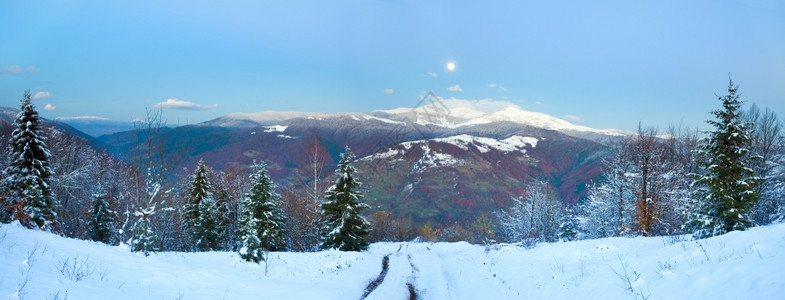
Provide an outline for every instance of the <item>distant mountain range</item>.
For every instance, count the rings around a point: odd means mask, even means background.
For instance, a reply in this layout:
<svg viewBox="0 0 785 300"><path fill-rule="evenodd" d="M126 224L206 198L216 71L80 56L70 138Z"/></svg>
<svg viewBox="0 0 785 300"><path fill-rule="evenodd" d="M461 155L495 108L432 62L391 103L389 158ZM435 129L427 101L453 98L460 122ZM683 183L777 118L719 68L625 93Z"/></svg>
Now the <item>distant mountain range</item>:
<svg viewBox="0 0 785 300"><path fill-rule="evenodd" d="M374 111L368 114L358 113L320 113L267 111L255 113L235 113L202 123L201 125L227 127L248 127L274 125L292 119L314 119L318 120L342 116L360 120L369 120L373 119L390 124L405 122L423 126L449 128L461 128L505 122L511 122L523 126L549 130L559 131L571 136L601 140L611 136L619 136L627 133L623 131L612 129L601 130L575 125L567 121L541 113L525 111L514 105L509 104L499 109L488 112L469 107L450 107L446 104L429 103L428 105L412 108L403 108Z"/></svg>
<svg viewBox="0 0 785 300"><path fill-rule="evenodd" d="M305 163L304 150L306 143L316 137L325 147L331 159L324 168L324 174L331 174L345 145L349 145L358 158L355 163L366 191L366 200L375 210L388 210L396 217L409 217L418 224L450 225L457 222L466 226L479 215L490 215L505 207L512 198L524 195L526 184L533 180L547 181L555 187L565 203L574 204L584 197L588 183L599 178L601 171L600 160L608 151L604 143L625 133L617 130L599 130L576 125L544 114L525 111L513 105L486 110L475 107L437 101L413 108L374 111L370 113L345 113L265 112L232 114L199 124L164 129L158 136L175 162L174 169L192 169L201 157L209 165L218 170L233 166L247 167L255 161L265 161L273 178L281 185L292 185L298 168L301 172ZM100 136L98 139L110 152L122 157L138 146L133 130ZM94 133L104 129L93 128Z"/></svg>
<svg viewBox="0 0 785 300"><path fill-rule="evenodd" d="M70 125L70 124L54 120L43 119L42 121L45 126L53 126L65 132L65 133L80 137L85 140L88 144L96 145L101 143L95 138L96 136L88 134L82 130ZM17 115L20 111L16 108L0 107L0 126L3 126L0 129L8 131L7 133L3 132L1 134L9 134L13 130L12 125ZM4 154L5 148L2 148L1 150ZM2 141L3 146L7 141Z"/></svg>
<svg viewBox="0 0 785 300"><path fill-rule="evenodd" d="M99 118L83 117L85 118L56 118L55 120L69 125L91 136L96 137L104 135L113 134L119 132L134 130L135 127L133 122L128 122L116 121Z"/></svg>

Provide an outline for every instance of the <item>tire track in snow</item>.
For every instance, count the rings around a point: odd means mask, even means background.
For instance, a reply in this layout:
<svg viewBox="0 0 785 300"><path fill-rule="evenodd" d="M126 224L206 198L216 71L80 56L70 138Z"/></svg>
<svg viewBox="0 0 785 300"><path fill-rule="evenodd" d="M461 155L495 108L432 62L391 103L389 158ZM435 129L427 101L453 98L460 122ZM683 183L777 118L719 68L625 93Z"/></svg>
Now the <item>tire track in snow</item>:
<svg viewBox="0 0 785 300"><path fill-rule="evenodd" d="M364 299L374 291L384 280L389 270L389 258L390 254L383 256L382 263L382 269L378 277L369 283L366 287L360 299Z"/></svg>
<svg viewBox="0 0 785 300"><path fill-rule="evenodd" d="M409 294L407 284L410 280L412 271L404 253L396 253L389 256L389 271L384 279L373 292L368 295L366 299L405 299L409 297Z"/></svg>
<svg viewBox="0 0 785 300"><path fill-rule="evenodd" d="M369 289L362 299L421 299L422 295L419 289L418 280L420 271L413 258L413 254L409 252L409 244L405 245L401 244L396 252L389 254L388 271L381 281L378 280L381 276L375 281L376 287Z"/></svg>
<svg viewBox="0 0 785 300"><path fill-rule="evenodd" d="M445 261L436 253L435 249L431 249L427 244L410 244L411 248L409 252L409 261L412 268L411 278L417 282L411 280L412 285L415 289L417 299L457 299L456 295L452 292L451 284L448 279L448 274L444 267ZM408 296L411 297L411 292Z"/></svg>
<svg viewBox="0 0 785 300"><path fill-rule="evenodd" d="M417 292L416 288L415 283L419 274L419 270L413 263L411 254L407 254L407 259L410 265L412 271L409 279L406 284L409 294L409 300L414 300L421 299Z"/></svg>

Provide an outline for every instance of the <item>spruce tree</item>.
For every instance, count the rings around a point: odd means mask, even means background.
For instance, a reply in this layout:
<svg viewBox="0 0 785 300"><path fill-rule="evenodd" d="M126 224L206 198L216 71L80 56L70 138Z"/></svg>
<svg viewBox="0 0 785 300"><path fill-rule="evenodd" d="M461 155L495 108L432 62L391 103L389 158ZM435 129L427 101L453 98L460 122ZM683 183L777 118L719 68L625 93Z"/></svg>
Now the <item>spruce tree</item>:
<svg viewBox="0 0 785 300"><path fill-rule="evenodd" d="M111 209L105 192L101 184L99 184L93 196L93 200L89 212L90 218L88 222L88 238L91 240L104 243L109 243L112 235L111 229L115 214Z"/></svg>
<svg viewBox="0 0 785 300"><path fill-rule="evenodd" d="M217 250L219 249L220 241L220 227L217 208L215 201L211 198L206 198L199 204L199 219L195 227L197 235L196 245L197 249L204 251Z"/></svg>
<svg viewBox="0 0 785 300"><path fill-rule="evenodd" d="M367 238L372 225L359 214L362 210L370 207L361 201L363 194L357 190L361 187L361 183L355 176L356 170L351 164L354 157L351 151L347 145L335 173L337 177L334 184L325 193L325 201L321 205L322 226L320 232L322 249L336 248L342 251L360 251L367 250L369 245Z"/></svg>
<svg viewBox="0 0 785 300"><path fill-rule="evenodd" d="M239 250L241 257L248 261L259 262L265 259L263 255L265 251L277 251L285 249L284 234L285 217L281 208L280 197L275 191L275 185L267 174L263 164L257 164L253 166L255 170L249 177L252 186L250 191L242 202L240 217L240 227L238 235L241 246Z"/></svg>
<svg viewBox="0 0 785 300"><path fill-rule="evenodd" d="M149 253L156 251L155 242L157 236L153 230L151 224L151 218L156 212L154 205L146 208L140 209L134 212L134 216L138 218L133 227L134 234L131 240L129 241L132 251L137 252L143 252L144 256L149 256Z"/></svg>
<svg viewBox="0 0 785 300"><path fill-rule="evenodd" d="M143 252L145 256L149 256L149 253L159 250L155 245L158 237L153 228L153 217L156 212L156 200L161 194L162 186L151 174L151 169L148 169L148 175L145 179L145 189L148 199L143 207L139 207L133 212L133 216L138 217L137 221L133 225L132 235L128 243L131 247L131 250L135 252ZM164 211L170 209L165 207Z"/></svg>
<svg viewBox="0 0 785 300"><path fill-rule="evenodd" d="M571 208L567 208L564 213L562 222L559 227L559 239L563 241L573 241L577 239L578 233L575 224L576 218L575 213Z"/></svg>
<svg viewBox="0 0 785 300"><path fill-rule="evenodd" d="M691 223L692 229L696 230L695 237L702 238L722 234L735 230L743 230L753 225L748 214L759 198L756 188L760 182L759 178L755 176L750 166L755 158L749 151L751 125L741 122L741 107L743 103L738 93L738 87L730 79L727 96L717 96L722 103L723 109L711 112L717 119L706 121L715 128L703 141L699 151L700 165L702 169L702 174L697 179L695 183L699 188L696 193L699 209L697 213L692 217Z"/></svg>
<svg viewBox="0 0 785 300"><path fill-rule="evenodd" d="M215 203L212 199L212 185L209 179L209 174L202 158L200 159L193 174L187 190L186 201L183 210L183 221L186 232L189 234L193 247L199 250L212 250L216 248L218 236L212 236L218 225L215 220L217 211L215 208ZM203 213L208 213L213 215L203 215ZM209 246L207 249L202 246Z"/></svg>
<svg viewBox="0 0 785 300"><path fill-rule="evenodd" d="M5 209L5 213L12 220L19 220L25 225L32 228L36 227L45 230L53 230L55 226L55 215L53 211L53 199L50 187L52 172L49 163L51 155L40 127L40 120L37 112L31 101L30 91L26 91L20 105L21 110L17 116L14 123L15 128L10 138L7 151L9 159L9 164L5 170L7 177L3 181L4 185L12 192L11 199Z"/></svg>

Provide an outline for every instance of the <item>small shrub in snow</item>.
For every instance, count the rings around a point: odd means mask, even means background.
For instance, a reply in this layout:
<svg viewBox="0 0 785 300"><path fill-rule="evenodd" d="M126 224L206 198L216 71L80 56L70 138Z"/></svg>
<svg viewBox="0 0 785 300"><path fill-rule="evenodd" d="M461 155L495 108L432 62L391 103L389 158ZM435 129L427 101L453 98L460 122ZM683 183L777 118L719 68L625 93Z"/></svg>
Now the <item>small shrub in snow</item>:
<svg viewBox="0 0 785 300"><path fill-rule="evenodd" d="M73 260L66 258L65 260L61 261L56 264L56 268L64 278L76 282L83 280L90 277L95 272L95 268L90 266L89 262L89 258L81 260L76 256Z"/></svg>

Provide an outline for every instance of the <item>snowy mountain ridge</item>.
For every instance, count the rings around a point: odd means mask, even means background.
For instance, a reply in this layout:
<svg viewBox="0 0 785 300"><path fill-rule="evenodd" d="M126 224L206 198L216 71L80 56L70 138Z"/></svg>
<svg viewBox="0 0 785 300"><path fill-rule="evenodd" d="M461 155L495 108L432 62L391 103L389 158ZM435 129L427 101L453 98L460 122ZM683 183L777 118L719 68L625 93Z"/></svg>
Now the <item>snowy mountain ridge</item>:
<svg viewBox="0 0 785 300"><path fill-rule="evenodd" d="M312 112L280 111L263 111L252 113L233 113L210 121L204 122L201 124L224 127L252 127L262 125L276 125L281 122L297 118L314 119L322 120L323 119L345 117L354 118L359 120L359 116L367 120L373 117L366 114L358 113L334 113Z"/></svg>
<svg viewBox="0 0 785 300"><path fill-rule="evenodd" d="M16 117L19 112L19 110L15 108L7 107L0 107L0 120L4 120L4 121L12 124Z"/></svg>
<svg viewBox="0 0 785 300"><path fill-rule="evenodd" d="M526 111L515 105L507 102L497 101L487 102L440 98L440 101L413 108L398 108L387 110L378 110L367 113L332 113L281 111L265 111L254 113L233 113L201 124L225 127L245 127L277 125L282 122L299 118L323 120L329 119L348 118L357 121L372 120L390 124L415 124L423 126L434 126L449 129L457 129L503 122L509 122L525 126L563 132L575 136L597 135L606 136L620 136L626 134L624 131L612 129L601 130L573 124L567 121L543 113Z"/></svg>

